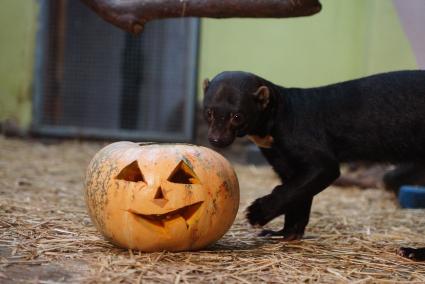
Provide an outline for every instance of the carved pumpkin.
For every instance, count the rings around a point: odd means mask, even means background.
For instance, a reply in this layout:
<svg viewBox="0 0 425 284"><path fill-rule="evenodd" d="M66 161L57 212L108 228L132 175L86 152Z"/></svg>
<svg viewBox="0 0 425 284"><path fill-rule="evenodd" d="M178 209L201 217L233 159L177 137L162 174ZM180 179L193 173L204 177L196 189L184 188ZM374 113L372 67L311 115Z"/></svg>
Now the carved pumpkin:
<svg viewBox="0 0 425 284"><path fill-rule="evenodd" d="M171 251L193 250L207 246L221 238L233 223L239 206L239 188L237 178L229 162L217 153L207 148L184 144L140 144L129 142L118 142L109 145L98 152L89 165L86 176L85 195L89 213L98 230L110 241L122 247L150 251L166 250Z"/></svg>

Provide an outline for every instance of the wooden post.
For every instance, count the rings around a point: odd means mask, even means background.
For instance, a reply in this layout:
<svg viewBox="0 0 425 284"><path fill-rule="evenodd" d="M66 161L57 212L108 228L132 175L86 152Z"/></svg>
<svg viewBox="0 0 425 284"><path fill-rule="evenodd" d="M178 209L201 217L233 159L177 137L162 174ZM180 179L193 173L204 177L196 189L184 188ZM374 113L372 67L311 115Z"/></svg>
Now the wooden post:
<svg viewBox="0 0 425 284"><path fill-rule="evenodd" d="M167 18L190 17L228 18L235 17L246 18L250 17L255 18L281 18L305 16L313 15L321 10L321 5L319 0L128 0L124 1L120 0L82 0L105 20L125 30L136 34L141 32L145 23L151 20Z"/></svg>

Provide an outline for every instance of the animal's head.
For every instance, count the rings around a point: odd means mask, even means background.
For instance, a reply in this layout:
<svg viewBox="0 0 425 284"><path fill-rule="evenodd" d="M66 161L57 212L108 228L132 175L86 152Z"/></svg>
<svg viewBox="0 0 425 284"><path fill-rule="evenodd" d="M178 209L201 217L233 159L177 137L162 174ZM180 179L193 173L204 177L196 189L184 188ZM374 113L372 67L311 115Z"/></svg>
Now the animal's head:
<svg viewBox="0 0 425 284"><path fill-rule="evenodd" d="M208 137L209 142L214 146L219 147L225 147L229 145L234 141L236 137L241 137L247 134L251 134L258 125L259 118L268 105L270 100L270 89L265 85L265 81L253 74L239 71L229 72L222 72L211 80L205 79L203 84L204 96L204 116L209 126Z"/></svg>

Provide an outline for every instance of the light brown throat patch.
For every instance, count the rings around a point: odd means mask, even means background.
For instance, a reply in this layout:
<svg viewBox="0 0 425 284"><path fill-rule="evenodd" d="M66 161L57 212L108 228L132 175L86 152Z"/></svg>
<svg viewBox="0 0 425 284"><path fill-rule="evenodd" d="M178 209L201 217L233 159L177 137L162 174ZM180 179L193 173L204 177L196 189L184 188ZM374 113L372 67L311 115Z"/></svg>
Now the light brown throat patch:
<svg viewBox="0 0 425 284"><path fill-rule="evenodd" d="M248 138L250 140L254 143L259 147L264 148L271 148L274 141L273 137L270 135L263 137L258 136L254 135L249 135Z"/></svg>

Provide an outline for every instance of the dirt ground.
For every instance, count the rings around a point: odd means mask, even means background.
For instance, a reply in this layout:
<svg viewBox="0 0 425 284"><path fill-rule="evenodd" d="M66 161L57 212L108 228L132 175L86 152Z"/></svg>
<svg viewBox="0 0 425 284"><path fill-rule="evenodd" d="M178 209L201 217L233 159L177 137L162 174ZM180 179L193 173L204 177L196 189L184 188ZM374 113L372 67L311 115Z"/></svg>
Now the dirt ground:
<svg viewBox="0 0 425 284"><path fill-rule="evenodd" d="M10 139L0 136L0 283L224 283L293 283L297 282L308 283L425 283L425 264L413 262L395 255L396 248L403 245L418 246L425 244L424 210L400 210L392 193L376 189L359 190L355 188L345 189L330 187L314 199L311 220L303 241L286 243L275 239L262 239L256 236L258 229L251 228L244 219L244 209L254 199L270 191L278 181L269 167L235 163L241 190L241 205L237 219L228 233L214 245L202 251L178 253L161 252L157 253L144 253L116 248L102 238L93 226L86 212L82 191L84 171L90 159L104 144L95 142L84 142L72 141L46 144L39 141ZM280 217L268 226L277 229L283 224Z"/></svg>

